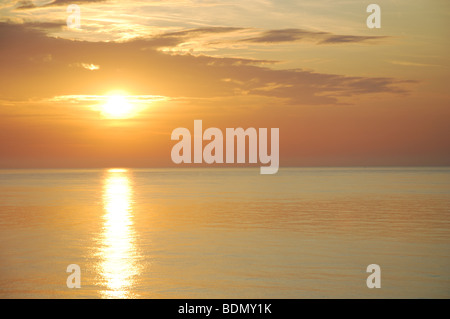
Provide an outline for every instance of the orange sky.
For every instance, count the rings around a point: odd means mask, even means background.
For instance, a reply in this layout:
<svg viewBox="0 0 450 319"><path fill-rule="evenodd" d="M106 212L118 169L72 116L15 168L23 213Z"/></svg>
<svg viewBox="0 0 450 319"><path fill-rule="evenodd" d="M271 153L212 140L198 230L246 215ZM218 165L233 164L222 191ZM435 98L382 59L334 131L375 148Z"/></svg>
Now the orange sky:
<svg viewBox="0 0 450 319"><path fill-rule="evenodd" d="M188 127L192 132L194 119L203 119L203 127L269 127L280 127L280 165L286 166L450 165L449 56L448 1L377 1L382 9L382 29L367 29L365 7L371 2L351 1L244 1L59 1L1 1L0 9L0 168L28 167L172 167L170 151L175 142L170 140L171 131L178 127ZM101 110L110 93L116 90L123 92L136 113L125 119L108 118ZM81 31L66 27L67 3L79 3L81 10Z"/></svg>

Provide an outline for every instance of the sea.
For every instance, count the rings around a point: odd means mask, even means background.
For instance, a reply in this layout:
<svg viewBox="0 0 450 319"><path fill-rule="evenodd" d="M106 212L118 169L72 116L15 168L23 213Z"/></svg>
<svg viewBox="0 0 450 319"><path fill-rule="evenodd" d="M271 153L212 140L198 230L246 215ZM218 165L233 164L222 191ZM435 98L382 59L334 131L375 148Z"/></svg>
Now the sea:
<svg viewBox="0 0 450 319"><path fill-rule="evenodd" d="M309 299L313 298L450 298L450 167L282 168L275 175L261 175L258 168L76 169L18 169L0 170L0 298L239 298ZM378 265L377 278L380 288L369 288L368 278L373 275L369 265Z"/></svg>

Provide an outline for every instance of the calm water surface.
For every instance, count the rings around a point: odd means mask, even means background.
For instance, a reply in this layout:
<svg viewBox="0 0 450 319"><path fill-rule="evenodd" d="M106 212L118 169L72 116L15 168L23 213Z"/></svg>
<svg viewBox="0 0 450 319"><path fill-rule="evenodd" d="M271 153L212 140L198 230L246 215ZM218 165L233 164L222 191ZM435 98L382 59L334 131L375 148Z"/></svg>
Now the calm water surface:
<svg viewBox="0 0 450 319"><path fill-rule="evenodd" d="M251 169L136 169L96 170L0 170L0 297L5 298L397 298L450 298L450 168L315 168L281 169L277 175L259 175L259 168ZM366 285L366 266L375 263L382 268L382 289L368 289ZM67 289L68 264L79 264L82 273L80 289Z"/></svg>

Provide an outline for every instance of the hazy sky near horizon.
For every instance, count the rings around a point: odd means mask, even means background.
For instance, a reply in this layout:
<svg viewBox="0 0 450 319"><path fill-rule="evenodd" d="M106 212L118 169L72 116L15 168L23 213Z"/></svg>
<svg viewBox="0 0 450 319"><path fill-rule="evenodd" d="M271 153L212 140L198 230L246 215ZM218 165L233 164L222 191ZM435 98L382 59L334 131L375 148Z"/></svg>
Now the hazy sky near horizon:
<svg viewBox="0 0 450 319"><path fill-rule="evenodd" d="M172 165L170 151L175 142L170 140L171 131L178 127L186 127L193 131L193 120L202 119L204 127L256 127L280 127L280 166L450 165L449 55L450 3L442 0L392 1L376 1L381 8L381 29L368 29L366 8L372 1L290 0L208 1L204 0L134 1L57 1L0 1L0 168L23 167L153 167ZM110 119L102 113L102 105L108 102L108 96L117 91L123 92L135 115L124 119ZM81 30L66 27L67 5L77 3L81 9Z"/></svg>

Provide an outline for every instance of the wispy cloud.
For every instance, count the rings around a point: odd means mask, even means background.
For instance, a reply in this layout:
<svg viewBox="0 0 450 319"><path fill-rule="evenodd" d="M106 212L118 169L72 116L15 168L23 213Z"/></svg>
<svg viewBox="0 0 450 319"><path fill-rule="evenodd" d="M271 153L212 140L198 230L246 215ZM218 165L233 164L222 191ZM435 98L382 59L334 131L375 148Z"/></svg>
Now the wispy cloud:
<svg viewBox="0 0 450 319"><path fill-rule="evenodd" d="M74 65L74 66L79 67L81 67L88 70L92 71L99 70L101 66L90 63L77 63L75 64Z"/></svg>
<svg viewBox="0 0 450 319"><path fill-rule="evenodd" d="M257 36L240 40L241 42L260 43L285 43L290 42L311 41L315 43L322 44L358 43L363 43L369 41L379 40L389 38L386 36L369 36L347 35L339 35L328 32L312 31L301 29L284 29L280 30L270 30L262 32Z"/></svg>
<svg viewBox="0 0 450 319"><path fill-rule="evenodd" d="M64 102L76 104L81 103L83 104L88 103L104 103L109 99L109 95L82 95L67 95L55 96L51 98L45 99L45 101L52 102ZM126 95L127 101L133 103L142 104L151 103L157 101L167 100L167 97L155 95Z"/></svg>
<svg viewBox="0 0 450 319"><path fill-rule="evenodd" d="M421 63L406 61L388 61L392 64L404 66L422 67L440 67L439 65L433 64Z"/></svg>
<svg viewBox="0 0 450 319"><path fill-rule="evenodd" d="M110 0L55 0L44 4L40 3L36 4L36 1L26 0L22 0L17 2L15 9L18 10L25 10L29 9L42 8L56 6L67 6L71 4L75 4L84 5L94 3L98 3L107 2Z"/></svg>
<svg viewBox="0 0 450 319"><path fill-rule="evenodd" d="M249 95L278 98L293 104L340 104L339 97L371 93L386 93L403 94L407 92L404 85L411 82L384 77L353 77L344 75L313 72L300 69L272 69L252 59L215 57L202 55L194 56L189 54L173 55L160 52L159 49L167 39L155 38L141 39L118 43L74 41L50 37L41 32L29 28L25 25L14 25L2 23L0 27L3 36L0 40L0 66L4 71L0 76L0 81L5 84L0 87L0 95L12 98L25 95L46 97L69 95L76 93L83 93L91 99L100 88L131 87L136 95L145 95L149 93L170 98L207 98ZM102 67L86 76L86 68L69 68L81 61L90 61L86 64ZM44 55L52 55L52 60L44 64L31 58ZM20 83L29 88L26 93L18 86L10 83ZM53 84L50 86L42 86L44 82ZM185 34L191 34L193 30L188 30Z"/></svg>
<svg viewBox="0 0 450 319"><path fill-rule="evenodd" d="M22 10L27 9L31 9L36 8L36 6L33 1L27 0L20 0L22 1L18 1L17 4L16 9Z"/></svg>

